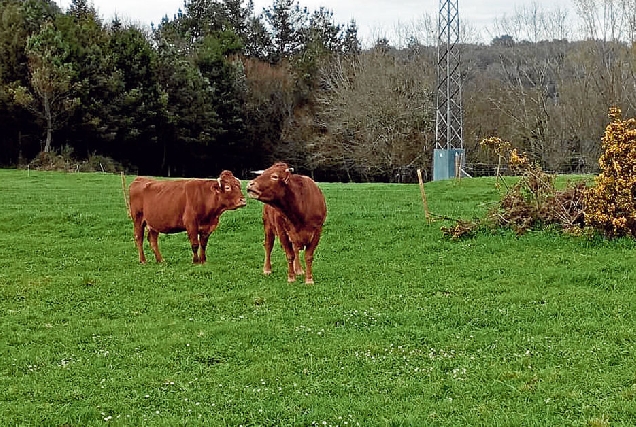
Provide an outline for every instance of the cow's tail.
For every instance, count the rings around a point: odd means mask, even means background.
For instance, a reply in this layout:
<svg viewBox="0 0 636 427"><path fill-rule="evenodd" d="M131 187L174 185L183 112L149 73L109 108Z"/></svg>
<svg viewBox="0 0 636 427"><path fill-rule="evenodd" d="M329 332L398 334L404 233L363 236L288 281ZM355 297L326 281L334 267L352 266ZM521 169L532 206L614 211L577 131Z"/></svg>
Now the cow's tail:
<svg viewBox="0 0 636 427"><path fill-rule="evenodd" d="M126 186L126 181L125 177L124 172L121 172L121 181L125 204L127 209L127 213L130 219L131 218L132 218L130 202L129 195L129 193Z"/></svg>

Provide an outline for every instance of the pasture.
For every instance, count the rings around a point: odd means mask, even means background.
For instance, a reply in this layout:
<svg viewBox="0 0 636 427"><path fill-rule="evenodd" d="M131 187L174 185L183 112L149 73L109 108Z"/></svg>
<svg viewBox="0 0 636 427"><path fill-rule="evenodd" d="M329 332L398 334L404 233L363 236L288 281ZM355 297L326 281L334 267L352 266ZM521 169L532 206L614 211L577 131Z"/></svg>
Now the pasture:
<svg viewBox="0 0 636 427"><path fill-rule="evenodd" d="M207 265L193 265L186 234L161 235L159 242L166 263L139 265L130 220L126 215L119 175L71 174L0 169L0 425L23 426L523 426L628 426L636 424L636 244L632 241L567 237L551 232L535 232L519 237L507 232L482 233L468 240L450 241L439 231L444 222L426 225L418 185L362 184L321 184L330 210L314 264L315 285L287 284L284 255L277 242L272 258L274 273L268 278L261 274L263 258L261 204L251 199L244 209L224 213L209 243ZM499 196L492 178L427 183L430 209L437 214L466 219L483 214Z"/></svg>

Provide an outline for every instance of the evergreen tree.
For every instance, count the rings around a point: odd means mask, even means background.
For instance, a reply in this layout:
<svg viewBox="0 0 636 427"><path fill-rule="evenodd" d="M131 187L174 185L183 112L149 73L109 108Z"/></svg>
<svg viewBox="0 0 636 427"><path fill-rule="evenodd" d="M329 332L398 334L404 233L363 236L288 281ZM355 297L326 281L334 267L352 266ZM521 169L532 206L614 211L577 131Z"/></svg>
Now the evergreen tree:
<svg viewBox="0 0 636 427"><path fill-rule="evenodd" d="M155 34L159 63L157 71L160 85L168 100L166 107L166 119L161 134L163 151L162 168L167 175L195 175L201 172L199 160L217 136L217 130L221 125L213 101L214 89L209 79L203 75L196 62L198 46L189 38L187 29L180 24L187 22L184 15L175 22L164 23Z"/></svg>
<svg viewBox="0 0 636 427"><path fill-rule="evenodd" d="M16 105L9 88L17 85L26 86L28 82L28 72L26 54L25 50L28 33L21 3L16 0L0 0L0 165L16 164L22 154L22 145L20 112L21 108Z"/></svg>
<svg viewBox="0 0 636 427"><path fill-rule="evenodd" d="M271 51L269 56L271 63L276 63L280 62L284 59L288 59L299 53L304 45L306 36L306 26L308 19L308 12L306 8L301 8L297 1L294 5L294 0L274 0L274 4L269 8L264 11L264 18L271 35L272 41Z"/></svg>
<svg viewBox="0 0 636 427"><path fill-rule="evenodd" d="M242 144L244 140L244 114L242 102L243 96L240 84L240 73L241 65L240 61L232 62L228 58L242 51L242 45L238 36L232 31L226 31L207 36L198 48L196 60L196 64L201 73L208 81L212 90L210 100L219 121L213 135L214 142L212 150L208 150L212 155L211 161L217 162L220 168L223 163L232 169L240 168L246 151Z"/></svg>
<svg viewBox="0 0 636 427"><path fill-rule="evenodd" d="M68 123L60 132L60 136L65 138L65 144L73 148L75 153L82 157L86 157L95 152L103 152L108 138L108 115L106 110L113 95L113 80L108 43L108 35L94 8L85 0L72 0L67 13L56 18L56 25L69 47L68 62L72 64L74 76L76 93L79 103Z"/></svg>
<svg viewBox="0 0 636 427"><path fill-rule="evenodd" d="M361 44L358 38L358 30L356 22L352 19L348 25L342 42L342 48L344 53L348 55L359 55L361 52Z"/></svg>
<svg viewBox="0 0 636 427"><path fill-rule="evenodd" d="M25 85L27 81L25 77L28 72L26 64L26 41L29 34L26 24L26 20L23 8L19 2L15 0L0 0L0 82L8 83L18 81Z"/></svg>
<svg viewBox="0 0 636 427"><path fill-rule="evenodd" d="M131 163L150 173L161 174L164 161L160 138L167 119L167 96L160 86L158 71L158 55L143 32L134 26L125 28L116 20L112 26L109 44L112 67L111 87L113 96L104 110L107 128L113 140L105 152L117 158L126 164Z"/></svg>
<svg viewBox="0 0 636 427"><path fill-rule="evenodd" d="M77 106L79 101L75 94L76 87L74 83L75 75L72 64L68 61L70 48L52 22L46 22L38 33L28 37L26 50L28 61L30 87L19 85L11 89L15 102L33 112L41 123L44 130L45 136L43 151L48 152L52 150L53 131L59 127L61 121Z"/></svg>

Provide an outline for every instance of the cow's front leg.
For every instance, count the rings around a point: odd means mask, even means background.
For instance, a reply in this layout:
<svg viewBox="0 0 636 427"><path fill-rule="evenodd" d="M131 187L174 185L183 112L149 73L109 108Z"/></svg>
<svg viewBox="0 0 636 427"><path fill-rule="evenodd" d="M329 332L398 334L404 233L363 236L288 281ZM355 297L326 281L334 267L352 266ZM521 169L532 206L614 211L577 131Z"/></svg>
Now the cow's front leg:
<svg viewBox="0 0 636 427"><path fill-rule="evenodd" d="M295 253L294 248L290 240L288 235L286 233L282 233L279 237L282 246L285 252L288 264L288 282L291 283L295 282L296 278L295 267Z"/></svg>
<svg viewBox="0 0 636 427"><path fill-rule="evenodd" d="M303 270L300 260L300 247L294 244L293 246L294 254L294 270L296 275L302 275L305 273Z"/></svg>
<svg viewBox="0 0 636 427"><path fill-rule="evenodd" d="M307 246L305 250L305 263L306 267L305 284L314 284L313 275L313 266L314 252L319 242L320 238L320 234L316 233L311 241Z"/></svg>
<svg viewBox="0 0 636 427"><path fill-rule="evenodd" d="M199 243L200 244L199 249L199 263L204 264L206 261L206 250L209 238L209 237L218 225L218 219L207 225L201 226L198 231Z"/></svg>
<svg viewBox="0 0 636 427"><path fill-rule="evenodd" d="M198 254L200 246L199 239L199 234L197 229L188 229L187 231L188 237L190 242L193 255L193 263L200 263L200 259Z"/></svg>
<svg viewBox="0 0 636 427"><path fill-rule="evenodd" d="M264 258L263 273L265 275L269 275L272 273L271 258L271 253L274 245L275 239L275 234L274 230L270 227L266 227L265 232L264 244L265 260Z"/></svg>
<svg viewBox="0 0 636 427"><path fill-rule="evenodd" d="M200 232L199 235L200 246L199 249L199 262L202 264L206 262L206 249L209 237L211 233L212 232Z"/></svg>
<svg viewBox="0 0 636 427"><path fill-rule="evenodd" d="M163 259L159 250L158 244L158 240L159 232L149 227L148 228L148 240L153 251L157 262L161 262L164 260Z"/></svg>

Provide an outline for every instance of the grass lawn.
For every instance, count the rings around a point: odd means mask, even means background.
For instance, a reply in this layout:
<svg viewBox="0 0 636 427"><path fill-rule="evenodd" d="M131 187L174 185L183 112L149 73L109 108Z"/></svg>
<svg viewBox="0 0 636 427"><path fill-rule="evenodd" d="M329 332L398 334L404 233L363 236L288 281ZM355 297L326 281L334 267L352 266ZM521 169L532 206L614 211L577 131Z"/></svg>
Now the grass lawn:
<svg viewBox="0 0 636 427"><path fill-rule="evenodd" d="M159 244L166 262L156 265L146 242L147 265L139 265L119 176L103 174L71 174L0 169L0 425L5 426L342 426L632 426L636 424L636 243L626 239L611 241L563 236L552 232L532 232L520 237L508 232L482 233L468 240L450 241L439 230L450 222L426 223L418 185L321 183L330 210L314 264L316 285L287 284L284 254L277 242L273 255L274 273L268 278L261 274L263 260L261 203L250 199L246 208L225 213L210 239L207 265L193 265L186 233L160 236ZM499 196L492 178L427 183L426 187L430 210L439 215L466 219L482 216Z"/></svg>

